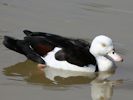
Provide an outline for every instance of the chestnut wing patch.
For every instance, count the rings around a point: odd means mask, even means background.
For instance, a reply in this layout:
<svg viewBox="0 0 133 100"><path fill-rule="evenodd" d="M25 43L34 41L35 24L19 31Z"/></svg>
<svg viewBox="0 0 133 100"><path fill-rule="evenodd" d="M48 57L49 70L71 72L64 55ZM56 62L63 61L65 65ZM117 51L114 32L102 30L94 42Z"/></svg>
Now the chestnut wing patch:
<svg viewBox="0 0 133 100"><path fill-rule="evenodd" d="M34 50L40 55L42 56L46 55L46 54L54 49L54 47L52 46L50 46L46 44L39 44L34 46Z"/></svg>
<svg viewBox="0 0 133 100"><path fill-rule="evenodd" d="M55 47L54 43L44 37L40 36L28 36L30 37L25 37L25 40L29 42L29 46L30 44L31 46L35 52L39 54L41 56L45 56L48 52L52 51Z"/></svg>

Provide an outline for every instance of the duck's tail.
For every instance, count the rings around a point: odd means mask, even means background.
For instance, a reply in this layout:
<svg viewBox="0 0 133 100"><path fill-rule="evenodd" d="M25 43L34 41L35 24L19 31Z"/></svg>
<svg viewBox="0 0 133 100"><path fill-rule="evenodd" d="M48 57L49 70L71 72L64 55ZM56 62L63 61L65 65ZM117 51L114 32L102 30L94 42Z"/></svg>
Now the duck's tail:
<svg viewBox="0 0 133 100"><path fill-rule="evenodd" d="M23 40L14 39L14 38L8 36L4 36L4 40L3 43L7 48L17 52L24 55L29 59L36 62L43 64L45 64L45 61L40 57L42 56L38 55L35 51L33 51L27 43L27 41Z"/></svg>
<svg viewBox="0 0 133 100"><path fill-rule="evenodd" d="M21 54L25 54L24 53L21 47L22 47L22 44L23 40L14 39L14 38L8 36L4 36L4 39L3 44L8 48Z"/></svg>

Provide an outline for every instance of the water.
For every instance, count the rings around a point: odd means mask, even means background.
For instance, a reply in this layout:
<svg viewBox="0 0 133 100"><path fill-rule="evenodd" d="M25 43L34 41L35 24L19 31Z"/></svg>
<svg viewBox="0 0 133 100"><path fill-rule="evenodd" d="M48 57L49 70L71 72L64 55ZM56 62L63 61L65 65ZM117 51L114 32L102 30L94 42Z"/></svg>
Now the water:
<svg viewBox="0 0 133 100"><path fill-rule="evenodd" d="M114 100L132 100L133 86L132 63L133 55L132 51L133 47L133 27L133 6L132 8L133 1L131 0L88 0L39 0L0 0L0 94L1 100L36 100L36 99L40 100L44 99L48 100L57 99L62 100L60 99L66 100L70 99L77 100L87 100L96 99L95 93L99 91L105 91L103 96L99 99L104 100L105 95ZM45 73L40 72L36 67L35 63L28 61L27 62L25 57L19 54L9 50L2 45L3 37L5 35L9 35L18 38L23 38L24 34L22 32L23 29L29 29L33 31L51 32L51 33L69 37L79 38L83 38L89 40L100 34L105 34L112 38L114 42L116 50L121 53L124 58L124 62L120 64L117 64L118 67L115 73L107 73L102 76L112 76L106 81L99 81L98 77L103 74L96 74L90 76L93 76L89 78L87 74L66 72L55 71L59 74L56 73L51 76L50 72L54 73L53 70L46 69ZM68 77L62 78L61 75L73 75ZM111 84L117 84L118 82L118 86L114 86ZM53 77L57 75L59 77Z"/></svg>

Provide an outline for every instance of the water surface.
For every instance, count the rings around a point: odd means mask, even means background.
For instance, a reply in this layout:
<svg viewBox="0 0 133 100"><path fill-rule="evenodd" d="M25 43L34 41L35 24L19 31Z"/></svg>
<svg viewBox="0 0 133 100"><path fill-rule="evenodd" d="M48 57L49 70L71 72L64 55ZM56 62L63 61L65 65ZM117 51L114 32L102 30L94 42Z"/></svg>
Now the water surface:
<svg viewBox="0 0 133 100"><path fill-rule="evenodd" d="M64 36L78 38L83 38L88 40L92 40L96 36L100 34L105 34L112 38L114 42L117 51L121 53L125 60L122 64L117 64L118 67L114 75L109 79L110 81L105 85L105 89L109 88L110 92L113 91L112 96L112 100L132 100L133 86L133 77L132 72L133 68L132 66L133 52L132 54L133 46L133 12L132 0L85 0L24 0L0 0L0 94L1 100L35 100L41 100L43 99L50 100L54 99L65 100L71 99L76 100L91 100L92 92L94 93L96 89L92 88L93 86L91 82L97 78L97 74L92 77L87 77L82 74L80 76L68 77L64 78L60 77L55 77L53 82L53 77L54 76L50 77L47 72L41 74L37 69L35 63L28 61L27 62L25 57L19 54L9 50L2 45L3 37L5 35L9 35L18 38L22 39L24 35L22 32L23 29L29 29L33 31L39 31L48 32ZM124 83L119 86L112 87L112 81L123 79ZM63 72L66 74L71 74L68 72ZM98 89L104 89L103 87ZM47 78L45 73L47 73Z"/></svg>

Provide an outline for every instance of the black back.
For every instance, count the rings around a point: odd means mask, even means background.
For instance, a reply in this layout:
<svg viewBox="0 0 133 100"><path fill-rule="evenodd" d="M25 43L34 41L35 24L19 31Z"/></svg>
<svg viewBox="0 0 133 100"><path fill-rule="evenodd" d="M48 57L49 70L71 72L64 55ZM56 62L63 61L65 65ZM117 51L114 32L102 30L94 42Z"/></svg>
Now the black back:
<svg viewBox="0 0 133 100"><path fill-rule="evenodd" d="M88 66L86 65L92 64L97 66L96 60L94 56L89 52L89 47L90 47L89 43L88 43L85 41L81 39L73 39L67 38L60 36L48 33L38 32L33 32L26 30L24 30L24 32L27 36L25 37L25 41L28 41L32 47L39 55L43 56L47 55L48 52L52 50L56 47L61 47L62 49L61 51L57 52L55 56L57 60L63 61L64 60L68 61L69 63L77 65L82 67L84 66Z"/></svg>

